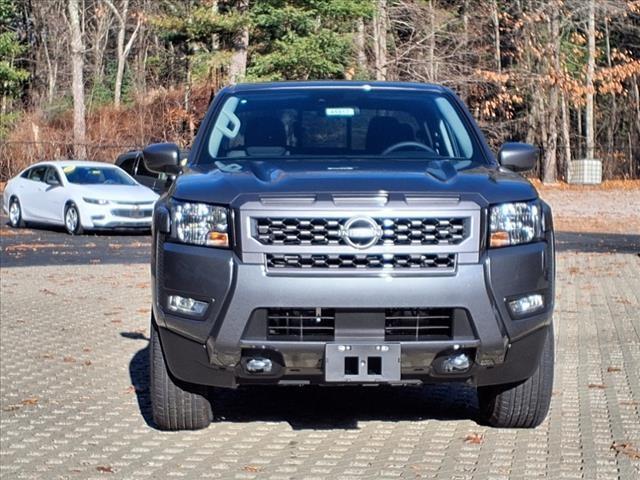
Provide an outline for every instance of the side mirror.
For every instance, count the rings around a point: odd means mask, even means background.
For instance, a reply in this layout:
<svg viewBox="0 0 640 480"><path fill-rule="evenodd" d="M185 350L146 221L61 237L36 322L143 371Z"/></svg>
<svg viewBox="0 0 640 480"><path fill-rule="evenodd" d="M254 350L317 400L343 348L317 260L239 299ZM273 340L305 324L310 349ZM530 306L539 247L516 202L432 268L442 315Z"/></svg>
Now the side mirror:
<svg viewBox="0 0 640 480"><path fill-rule="evenodd" d="M177 145L172 143L158 143L147 146L143 151L143 158L146 168L151 171L157 173L177 174L181 172L180 159L180 151Z"/></svg>
<svg viewBox="0 0 640 480"><path fill-rule="evenodd" d="M509 142L504 144L503 145L498 154L498 161L500 165L515 172L521 172L530 170L534 168L539 156L539 149L532 145L524 143Z"/></svg>

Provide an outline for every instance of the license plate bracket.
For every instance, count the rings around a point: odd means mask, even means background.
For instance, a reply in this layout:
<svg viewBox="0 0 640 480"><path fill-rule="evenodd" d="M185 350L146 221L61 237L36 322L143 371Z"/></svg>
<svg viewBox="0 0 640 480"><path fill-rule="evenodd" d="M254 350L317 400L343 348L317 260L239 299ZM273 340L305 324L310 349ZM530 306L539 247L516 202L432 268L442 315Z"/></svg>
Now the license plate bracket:
<svg viewBox="0 0 640 480"><path fill-rule="evenodd" d="M347 383L353 382L360 383L375 382L373 383L399 382L401 378L401 351L400 344L387 343L373 344L345 343L330 343L325 346L325 381Z"/></svg>

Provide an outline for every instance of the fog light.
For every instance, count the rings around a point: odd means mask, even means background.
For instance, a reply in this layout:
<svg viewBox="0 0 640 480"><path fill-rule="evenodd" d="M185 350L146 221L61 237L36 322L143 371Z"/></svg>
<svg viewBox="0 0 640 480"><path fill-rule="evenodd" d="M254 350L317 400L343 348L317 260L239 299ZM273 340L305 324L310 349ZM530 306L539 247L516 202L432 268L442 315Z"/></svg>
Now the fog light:
<svg viewBox="0 0 640 480"><path fill-rule="evenodd" d="M544 309L544 297L540 294L530 294L508 302L509 307L513 315L520 316L531 314Z"/></svg>
<svg viewBox="0 0 640 480"><path fill-rule="evenodd" d="M183 314L200 316L207 310L208 303L189 298L176 295L170 295L168 298L168 304L167 306L169 310Z"/></svg>

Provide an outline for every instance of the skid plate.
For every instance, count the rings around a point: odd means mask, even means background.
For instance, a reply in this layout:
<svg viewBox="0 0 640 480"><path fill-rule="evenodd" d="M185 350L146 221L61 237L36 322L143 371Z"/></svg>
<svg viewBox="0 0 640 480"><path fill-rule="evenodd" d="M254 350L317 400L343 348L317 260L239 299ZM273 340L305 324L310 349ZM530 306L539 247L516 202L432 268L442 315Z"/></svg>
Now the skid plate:
<svg viewBox="0 0 640 480"><path fill-rule="evenodd" d="M372 382L399 382L401 378L401 351L400 344L386 343L375 344L343 343L330 343L325 346L325 381L330 382L357 382L361 383Z"/></svg>

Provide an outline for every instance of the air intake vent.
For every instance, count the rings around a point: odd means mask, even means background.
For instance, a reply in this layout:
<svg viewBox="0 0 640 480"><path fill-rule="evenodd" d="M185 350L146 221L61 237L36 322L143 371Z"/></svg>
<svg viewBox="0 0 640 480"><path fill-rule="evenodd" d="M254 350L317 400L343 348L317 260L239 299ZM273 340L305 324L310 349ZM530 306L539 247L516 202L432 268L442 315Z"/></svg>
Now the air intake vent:
<svg viewBox="0 0 640 480"><path fill-rule="evenodd" d="M454 309L442 308L429 308L427 309L385 309L385 339L399 341L423 341L448 340L452 338Z"/></svg>
<svg viewBox="0 0 640 480"><path fill-rule="evenodd" d="M320 341L333 340L335 328L335 310L323 308L293 309L272 309L267 310L267 339L272 340Z"/></svg>

